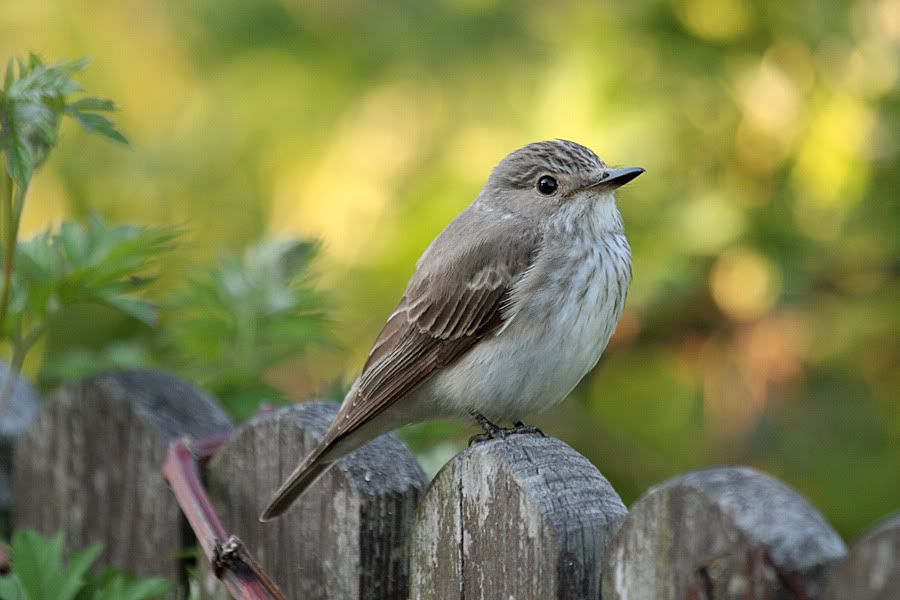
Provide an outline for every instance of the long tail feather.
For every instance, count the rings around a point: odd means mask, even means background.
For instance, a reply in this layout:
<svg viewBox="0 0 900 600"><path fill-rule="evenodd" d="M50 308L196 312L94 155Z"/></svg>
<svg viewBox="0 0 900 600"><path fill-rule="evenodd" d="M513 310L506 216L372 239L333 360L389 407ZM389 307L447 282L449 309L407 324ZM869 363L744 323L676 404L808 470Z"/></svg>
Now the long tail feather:
<svg viewBox="0 0 900 600"><path fill-rule="evenodd" d="M259 521L264 522L269 521L284 513L305 490L334 463L320 461L318 456L310 456L307 460L303 461L275 493L272 499L261 515Z"/></svg>

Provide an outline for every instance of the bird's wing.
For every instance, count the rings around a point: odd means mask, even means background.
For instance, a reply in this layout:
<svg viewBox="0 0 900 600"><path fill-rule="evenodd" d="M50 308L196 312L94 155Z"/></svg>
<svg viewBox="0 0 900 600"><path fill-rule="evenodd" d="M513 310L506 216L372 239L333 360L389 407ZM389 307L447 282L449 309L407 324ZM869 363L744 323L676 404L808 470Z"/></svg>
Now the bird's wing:
<svg viewBox="0 0 900 600"><path fill-rule="evenodd" d="M333 429L335 442L370 420L442 368L455 361L486 335L496 330L511 316L507 308L510 291L534 261L541 238L541 233L522 221L509 219L489 226L474 222L472 217L456 221L438 237L423 257L397 309L390 317L376 340L360 376L355 395L347 400ZM462 248L456 242L461 238L477 237L478 242Z"/></svg>
<svg viewBox="0 0 900 600"><path fill-rule="evenodd" d="M352 394L347 398L324 438L278 489L260 518L265 522L284 512L293 502L329 465L323 458L351 434L442 368L460 357L481 339L495 331L515 315L509 296L536 258L542 235L526 222L513 219L484 219L484 213L471 206L447 227L426 250L397 309L388 320L377 339Z"/></svg>

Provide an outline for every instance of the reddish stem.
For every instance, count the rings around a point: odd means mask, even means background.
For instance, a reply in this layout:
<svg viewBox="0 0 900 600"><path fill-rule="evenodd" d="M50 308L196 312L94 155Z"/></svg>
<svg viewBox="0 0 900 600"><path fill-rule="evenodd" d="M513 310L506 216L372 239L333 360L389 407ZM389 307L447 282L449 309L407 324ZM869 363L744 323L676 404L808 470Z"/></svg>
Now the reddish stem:
<svg viewBox="0 0 900 600"><path fill-rule="evenodd" d="M171 444L163 469L164 474L204 553L232 597L247 600L286 600L284 595L243 548L223 562L222 547L229 537L202 485L196 457L192 451L188 440L182 439ZM201 451L209 452L222 444L224 440L211 439L199 443Z"/></svg>

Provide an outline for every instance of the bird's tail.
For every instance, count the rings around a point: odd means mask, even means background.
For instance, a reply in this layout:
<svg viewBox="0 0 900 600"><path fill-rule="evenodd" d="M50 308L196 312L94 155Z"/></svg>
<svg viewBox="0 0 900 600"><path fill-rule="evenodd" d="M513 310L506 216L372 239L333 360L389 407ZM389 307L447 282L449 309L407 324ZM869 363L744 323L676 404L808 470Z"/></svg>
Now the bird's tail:
<svg viewBox="0 0 900 600"><path fill-rule="evenodd" d="M322 474L332 466L333 462L326 462L321 459L321 452L315 452L301 463L274 494L268 505L261 514L259 521L264 522L269 521L284 513L303 492Z"/></svg>

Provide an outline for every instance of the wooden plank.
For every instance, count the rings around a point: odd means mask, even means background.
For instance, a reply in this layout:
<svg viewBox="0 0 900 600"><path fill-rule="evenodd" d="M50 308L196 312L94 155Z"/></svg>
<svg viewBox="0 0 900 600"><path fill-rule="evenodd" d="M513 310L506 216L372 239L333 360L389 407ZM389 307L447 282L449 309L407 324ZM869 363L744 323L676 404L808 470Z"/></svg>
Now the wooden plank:
<svg viewBox="0 0 900 600"><path fill-rule="evenodd" d="M827 600L900 600L900 511L883 520L860 538L853 546L847 556L834 566L830 573Z"/></svg>
<svg viewBox="0 0 900 600"><path fill-rule="evenodd" d="M30 427L39 410L39 395L21 373L14 383L8 405L0 407L0 537L8 539L11 532L10 521L14 491L12 487L12 457L14 444ZM0 361L0 389L3 389L11 370L6 362Z"/></svg>
<svg viewBox="0 0 900 600"><path fill-rule="evenodd" d="M606 599L651 600L680 599L717 599L820 598L824 590L826 566L847 553L843 541L819 513L802 496L778 481L749 468L716 468L682 475L653 488L632 507L608 553L608 561L604 568L603 592Z"/></svg>
<svg viewBox="0 0 900 600"><path fill-rule="evenodd" d="M98 541L105 545L99 564L126 569L142 576L161 576L178 582L183 575L178 557L188 542L181 513L160 471L171 440L184 436L199 438L222 433L232 428L228 419L212 399L171 375L145 371L125 371L97 376L63 387L45 402L32 428L14 447L15 480L14 523L16 527L32 527L46 535L64 531L69 546L81 548Z"/></svg>
<svg viewBox="0 0 900 600"><path fill-rule="evenodd" d="M339 407L333 402L309 402L261 415L240 429L210 463L208 470L209 494L226 528L240 539L289 598L391 599L408 597L408 563L405 542L417 503L426 482L425 474L409 450L392 434L385 435L345 457L310 487L286 515L273 522L261 523L257 520L273 491L322 437ZM205 564L200 574L202 598L228 598Z"/></svg>
<svg viewBox="0 0 900 600"><path fill-rule="evenodd" d="M430 599L459 598L464 599L599 598L604 550L628 511L611 485L588 460L559 440L533 435L515 435L503 440L493 440L474 445L453 459L436 477L418 509L411 542L412 598Z"/></svg>

